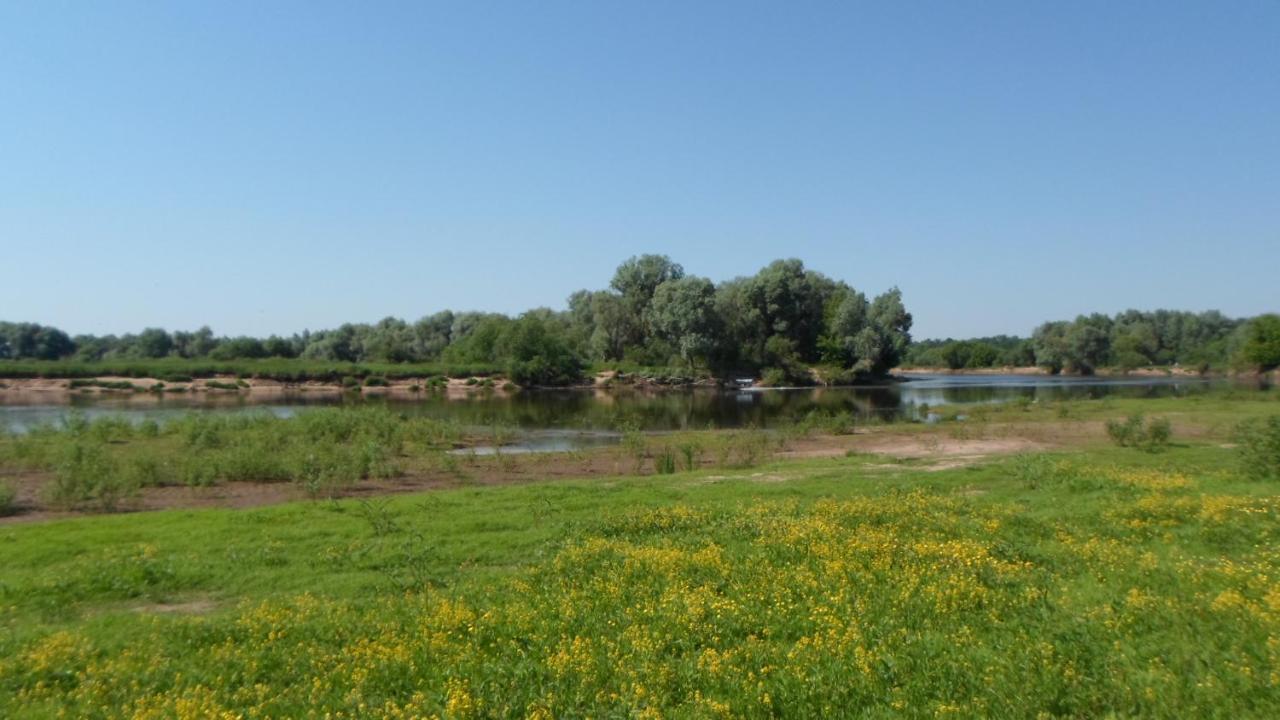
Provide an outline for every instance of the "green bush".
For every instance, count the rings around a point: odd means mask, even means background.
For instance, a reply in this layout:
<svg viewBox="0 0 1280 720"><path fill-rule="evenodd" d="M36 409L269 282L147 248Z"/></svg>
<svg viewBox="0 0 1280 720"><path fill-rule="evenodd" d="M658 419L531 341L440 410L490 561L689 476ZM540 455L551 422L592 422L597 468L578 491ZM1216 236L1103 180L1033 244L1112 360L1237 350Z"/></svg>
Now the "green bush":
<svg viewBox="0 0 1280 720"><path fill-rule="evenodd" d="M654 460L654 466L656 474L674 474L677 468L676 461L676 454L671 447L664 447L656 453Z"/></svg>
<svg viewBox="0 0 1280 720"><path fill-rule="evenodd" d="M371 376L365 379L364 384L367 387L386 387L390 385L389 381L383 377Z"/></svg>
<svg viewBox="0 0 1280 720"><path fill-rule="evenodd" d="M171 484L171 475L168 467L157 458L147 455L135 455L128 460L124 467L124 474L128 485L132 487L157 487Z"/></svg>
<svg viewBox="0 0 1280 720"><path fill-rule="evenodd" d="M0 482L0 517L12 514L16 511L16 491L8 483Z"/></svg>
<svg viewBox="0 0 1280 720"><path fill-rule="evenodd" d="M1148 423L1141 413L1136 413L1121 421L1109 419L1106 423L1106 431L1114 443L1121 447L1134 447L1150 452L1155 452L1165 449L1172 437L1172 425L1167 418L1154 418Z"/></svg>
<svg viewBox="0 0 1280 720"><path fill-rule="evenodd" d="M217 469L207 458L194 456L186 456L178 466L178 478L182 484L192 487L208 487L217 483Z"/></svg>
<svg viewBox="0 0 1280 720"><path fill-rule="evenodd" d="M52 504L68 509L85 508L107 511L116 511L120 502L136 493L137 487L127 473L121 473L118 465L100 444L77 442L66 448L55 470L55 476L47 491Z"/></svg>
<svg viewBox="0 0 1280 720"><path fill-rule="evenodd" d="M1280 481L1280 416L1272 416L1264 420L1254 419L1241 424L1237 429L1236 435L1238 447L1237 451L1244 474L1251 479L1263 481Z"/></svg>

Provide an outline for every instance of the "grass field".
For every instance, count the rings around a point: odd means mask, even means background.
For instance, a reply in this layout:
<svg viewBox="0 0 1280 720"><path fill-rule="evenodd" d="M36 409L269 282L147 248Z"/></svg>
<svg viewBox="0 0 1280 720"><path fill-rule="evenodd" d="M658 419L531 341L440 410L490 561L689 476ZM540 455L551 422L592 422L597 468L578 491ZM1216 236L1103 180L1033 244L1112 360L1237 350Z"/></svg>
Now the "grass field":
<svg viewBox="0 0 1280 720"><path fill-rule="evenodd" d="M1112 446L1096 433L1055 452L1010 456L948 469L860 454L669 474L458 489L364 500L323 500L241 510L177 510L0 526L0 717L990 717L1277 717L1280 709L1280 484L1245 477L1230 430L1241 417L1277 414L1276 401L1224 397L992 409L991 423L1025 415L1029 430L1088 424L1140 410L1173 417L1174 441L1159 453ZM913 430L948 437L960 423Z"/></svg>

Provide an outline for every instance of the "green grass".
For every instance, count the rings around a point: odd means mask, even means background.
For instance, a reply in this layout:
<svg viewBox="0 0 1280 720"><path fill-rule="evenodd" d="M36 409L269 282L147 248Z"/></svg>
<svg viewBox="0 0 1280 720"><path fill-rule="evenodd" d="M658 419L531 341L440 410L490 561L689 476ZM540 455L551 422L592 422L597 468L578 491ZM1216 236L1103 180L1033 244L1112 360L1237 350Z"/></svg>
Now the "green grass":
<svg viewBox="0 0 1280 720"><path fill-rule="evenodd" d="M150 378L175 382L188 382L194 378L206 378L223 375L291 382L317 381L338 382L344 377L366 378L375 376L390 379L420 378L441 375L449 377L485 376L500 373L502 368L486 365L467 365L436 363L348 363L279 358L252 360L217 361L204 359L162 358L138 360L107 360L91 362L71 360L43 361L0 360L0 378L61 378L78 379L111 376Z"/></svg>
<svg viewBox="0 0 1280 720"><path fill-rule="evenodd" d="M1273 717L1280 713L1280 485L1245 480L1236 470L1236 451L1216 441L1177 441L1158 455L1100 444L1075 452L1025 456L938 473L867 457L775 463L753 468L454 490L365 501L320 501L244 510L174 511L0 526L0 717L217 717L220 712L256 717L403 717L722 716ZM1113 406L1099 415L1122 416L1134 408Z"/></svg>

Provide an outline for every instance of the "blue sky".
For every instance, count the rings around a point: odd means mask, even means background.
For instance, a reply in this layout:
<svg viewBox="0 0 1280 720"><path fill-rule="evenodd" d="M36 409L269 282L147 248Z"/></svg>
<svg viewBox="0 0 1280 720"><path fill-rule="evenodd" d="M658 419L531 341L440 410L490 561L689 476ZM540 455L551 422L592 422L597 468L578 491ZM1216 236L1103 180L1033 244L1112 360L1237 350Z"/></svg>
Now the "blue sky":
<svg viewBox="0 0 1280 720"><path fill-rule="evenodd" d="M1219 309L1235 316L1280 310L1280 2L538 3L47 2L0 4L0 317L96 333L211 325L218 333L286 333L393 315L413 319L444 307L515 312L535 306L561 307L573 289L605 287L617 262L640 252L668 253L691 272L719 280L753 272L772 258L793 257L870 293L901 286L919 337L1027 333L1041 320L1129 308Z"/></svg>

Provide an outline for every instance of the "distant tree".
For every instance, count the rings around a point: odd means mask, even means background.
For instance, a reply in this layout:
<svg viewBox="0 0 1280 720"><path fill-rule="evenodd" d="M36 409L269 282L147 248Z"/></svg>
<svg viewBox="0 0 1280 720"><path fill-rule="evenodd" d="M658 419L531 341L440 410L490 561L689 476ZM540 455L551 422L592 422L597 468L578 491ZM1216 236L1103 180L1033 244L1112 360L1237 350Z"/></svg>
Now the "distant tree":
<svg viewBox="0 0 1280 720"><path fill-rule="evenodd" d="M297 356L298 351L290 340L274 335L270 335L262 344L265 356L269 357L292 358Z"/></svg>
<svg viewBox="0 0 1280 720"><path fill-rule="evenodd" d="M592 332L588 340L590 356L600 360L620 360L624 358L629 337L635 322L621 296L605 291L600 291L592 294L590 298L590 306L592 314Z"/></svg>
<svg viewBox="0 0 1280 720"><path fill-rule="evenodd" d="M874 298L868 310L868 327L862 332L869 336L861 343L866 352L859 352L859 368L877 376L899 365L911 341L910 330L913 323L912 315L905 310L900 290L896 287ZM869 338L872 333L876 336L874 342Z"/></svg>
<svg viewBox="0 0 1280 720"><path fill-rule="evenodd" d="M214 336L212 331L207 325L201 327L192 334L188 348L189 357L203 357L209 355L217 345L218 341Z"/></svg>
<svg viewBox="0 0 1280 720"><path fill-rule="evenodd" d="M656 337L676 348L682 360L691 367L696 359L705 359L713 349L720 324L716 313L714 285L708 279L692 276L686 276L665 281L657 287L647 311L646 318L649 326Z"/></svg>
<svg viewBox="0 0 1280 720"><path fill-rule="evenodd" d="M1246 362L1256 366L1264 372L1280 367L1280 314L1266 314L1254 318L1247 324L1242 354Z"/></svg>
<svg viewBox="0 0 1280 720"><path fill-rule="evenodd" d="M496 315L479 318L475 325L469 325L466 334L449 346L443 354L443 360L452 363L463 363L480 364L501 362L501 342L513 320L504 316Z"/></svg>
<svg viewBox="0 0 1280 720"><path fill-rule="evenodd" d="M835 284L819 274L807 271L799 259L773 261L747 281L741 289L742 310L747 342L757 348L757 357L764 359L765 344L772 337L777 336L788 339L794 349L794 355L801 361L815 361L819 358L818 341L823 332L825 302L836 289Z"/></svg>
<svg viewBox="0 0 1280 720"><path fill-rule="evenodd" d="M1070 368L1085 374L1091 374L1095 369L1108 363L1110 351L1111 320L1105 315L1096 314L1088 316L1080 316L1066 331L1067 355L1067 363Z"/></svg>
<svg viewBox="0 0 1280 720"><path fill-rule="evenodd" d="M210 358L221 361L241 359L256 359L266 357L267 352L262 341L256 338L245 336L223 339L210 354Z"/></svg>
<svg viewBox="0 0 1280 720"><path fill-rule="evenodd" d="M1013 344L1007 346L1001 353L999 361L1001 365L1012 367L1027 367L1036 365L1036 360L1034 348L1030 340L1018 340Z"/></svg>
<svg viewBox="0 0 1280 720"><path fill-rule="evenodd" d="M684 277L683 267L665 255L646 254L632 257L619 265L610 284L611 288L620 295L625 312L620 318L627 321L623 329L626 346L636 347L644 345L648 338L649 330L645 323L648 307L658 286L667 281Z"/></svg>
<svg viewBox="0 0 1280 720"><path fill-rule="evenodd" d="M850 288L838 293L827 326L827 331L821 341L826 360L848 367L855 365L859 359L857 351L857 337L867 325L869 304L865 295Z"/></svg>
<svg viewBox="0 0 1280 720"><path fill-rule="evenodd" d="M138 358L159 358L168 356L174 347L173 338L168 332L160 328L147 328L138 334L133 344L134 352Z"/></svg>
<svg viewBox="0 0 1280 720"><path fill-rule="evenodd" d="M509 378L521 385L566 385L581 379L583 366L581 360L569 345L562 325L544 313L530 312L505 325L496 345L496 358L505 364Z"/></svg>
<svg viewBox="0 0 1280 720"><path fill-rule="evenodd" d="M358 359L366 361L387 362L406 362L414 359L413 349L415 338L413 331L404 320L392 317L386 317L373 326L366 326L359 329Z"/></svg>
<svg viewBox="0 0 1280 720"><path fill-rule="evenodd" d="M1064 321L1045 322L1034 330L1032 337L1032 343L1037 364L1048 369L1055 374L1063 370L1068 365L1070 353L1067 338L1067 332L1071 324Z"/></svg>
<svg viewBox="0 0 1280 720"><path fill-rule="evenodd" d="M433 360L438 358L451 341L451 333L455 318L451 311L445 310L422 318L413 325L413 353L416 359L423 360Z"/></svg>

